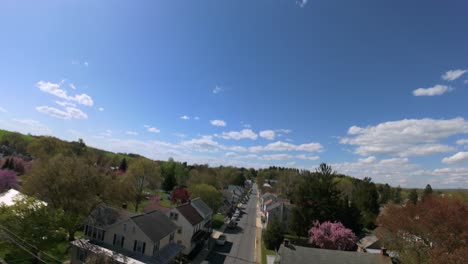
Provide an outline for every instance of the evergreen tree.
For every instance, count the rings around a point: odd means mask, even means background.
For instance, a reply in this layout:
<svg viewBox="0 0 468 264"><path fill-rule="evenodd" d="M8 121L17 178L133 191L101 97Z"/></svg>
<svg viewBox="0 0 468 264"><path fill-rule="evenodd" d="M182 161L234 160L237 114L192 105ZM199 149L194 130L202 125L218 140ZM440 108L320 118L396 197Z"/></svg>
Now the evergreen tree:
<svg viewBox="0 0 468 264"><path fill-rule="evenodd" d="M401 188L399 185L393 192L393 197L392 199L394 203L400 204L401 202Z"/></svg>
<svg viewBox="0 0 468 264"><path fill-rule="evenodd" d="M166 174L163 182L161 188L162 186L162 189L168 192L173 190L174 187L177 186L177 182L174 173L170 173Z"/></svg>
<svg viewBox="0 0 468 264"><path fill-rule="evenodd" d="M410 193L409 194L408 199L414 204L416 204L418 201L418 194L416 189L412 189Z"/></svg>
<svg viewBox="0 0 468 264"><path fill-rule="evenodd" d="M375 185L370 178L367 177L362 180L355 180L354 184L355 188L353 194L353 201L361 212L362 216L362 223L364 227L370 228L374 228L374 223L379 211L378 194L377 189Z"/></svg>
<svg viewBox="0 0 468 264"><path fill-rule="evenodd" d="M125 157L124 157L121 162L119 166L119 170L126 172L128 167L127 162Z"/></svg>
<svg viewBox="0 0 468 264"><path fill-rule="evenodd" d="M424 190L423 195L423 199L424 199L430 196L431 194L432 196L433 191L431 185L429 184L427 184Z"/></svg>

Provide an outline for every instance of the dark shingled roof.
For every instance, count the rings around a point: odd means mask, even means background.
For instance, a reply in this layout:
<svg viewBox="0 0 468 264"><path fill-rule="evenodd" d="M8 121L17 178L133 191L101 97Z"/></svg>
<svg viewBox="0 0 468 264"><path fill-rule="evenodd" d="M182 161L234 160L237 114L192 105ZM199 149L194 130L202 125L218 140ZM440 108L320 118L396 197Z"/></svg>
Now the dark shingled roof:
<svg viewBox="0 0 468 264"><path fill-rule="evenodd" d="M105 204L101 204L96 207L88 217L85 222L92 225L102 227L106 227L120 221L125 220L131 217L136 215L136 214L123 209L117 208L112 207Z"/></svg>
<svg viewBox="0 0 468 264"><path fill-rule="evenodd" d="M149 213L135 216L131 218L134 223L154 242L159 241L163 238L167 236L171 233L176 231L177 227L166 215L158 211L154 211Z"/></svg>
<svg viewBox="0 0 468 264"><path fill-rule="evenodd" d="M195 208L193 208L191 204L188 203L177 207L177 209L189 222L192 226L196 225L203 221L203 219L201 215L197 212Z"/></svg>
<svg viewBox="0 0 468 264"><path fill-rule="evenodd" d="M200 198L199 197L192 200L191 201L192 206L203 216L201 217L205 217L212 214L213 212L211 208Z"/></svg>
<svg viewBox="0 0 468 264"><path fill-rule="evenodd" d="M278 252L279 256L279 263L284 263L307 264L311 263L318 264L391 264L391 258L380 254L363 253L357 252L333 250L322 249L302 247L294 245L286 247L282 244Z"/></svg>

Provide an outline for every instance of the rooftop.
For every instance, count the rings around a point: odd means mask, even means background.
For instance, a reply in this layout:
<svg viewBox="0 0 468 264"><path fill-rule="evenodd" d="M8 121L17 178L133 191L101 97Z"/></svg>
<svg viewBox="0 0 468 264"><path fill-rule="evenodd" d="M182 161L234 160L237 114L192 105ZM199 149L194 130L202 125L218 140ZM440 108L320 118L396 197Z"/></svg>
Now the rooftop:
<svg viewBox="0 0 468 264"><path fill-rule="evenodd" d="M163 238L176 231L177 227L164 213L158 211L154 211L149 213L135 216L131 217L134 223L154 242L159 241Z"/></svg>
<svg viewBox="0 0 468 264"><path fill-rule="evenodd" d="M371 254L352 251L326 250L328 249L308 248L294 245L290 245L287 247L281 244L275 263L284 263L307 264L313 263L316 264L391 264L391 258L380 254Z"/></svg>
<svg viewBox="0 0 468 264"><path fill-rule="evenodd" d="M199 197L192 200L191 201L192 206L197 210L199 214L203 216L205 218L208 216L213 214L213 212L211 208L200 198Z"/></svg>
<svg viewBox="0 0 468 264"><path fill-rule="evenodd" d="M188 203L187 203L177 207L177 209L189 222L192 226L196 225L202 222L203 220L202 216L198 213L196 209L192 207L192 205Z"/></svg>

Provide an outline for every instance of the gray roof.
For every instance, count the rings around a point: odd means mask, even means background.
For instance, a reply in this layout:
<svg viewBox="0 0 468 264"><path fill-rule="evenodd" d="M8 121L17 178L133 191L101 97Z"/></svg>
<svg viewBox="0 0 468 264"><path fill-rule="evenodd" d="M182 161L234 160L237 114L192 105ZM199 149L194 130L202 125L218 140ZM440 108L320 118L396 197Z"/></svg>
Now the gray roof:
<svg viewBox="0 0 468 264"><path fill-rule="evenodd" d="M288 247L281 245L280 250L279 248L277 259L279 258L279 263L284 263L307 264L311 263L318 264L387 264L391 264L391 260L390 257L377 254L362 253L353 251L345 251L310 248L291 245Z"/></svg>
<svg viewBox="0 0 468 264"><path fill-rule="evenodd" d="M271 203L266 206L266 211L271 211L276 208L280 208L282 204L283 203L276 202L275 203Z"/></svg>
<svg viewBox="0 0 468 264"><path fill-rule="evenodd" d="M213 214L213 212L211 208L200 198L199 197L192 200L191 199L191 204L203 218L206 218L208 216Z"/></svg>
<svg viewBox="0 0 468 264"><path fill-rule="evenodd" d="M378 238L375 235L371 234L372 235L368 235L358 241L357 244L360 247L366 249L368 248L373 249L380 249L381 247L381 245Z"/></svg>
<svg viewBox="0 0 468 264"><path fill-rule="evenodd" d="M92 211L85 221L87 224L91 224L98 227L106 227L123 220L125 220L133 216L138 215L123 209L117 208L112 207L103 203L99 205L98 204L97 208Z"/></svg>
<svg viewBox="0 0 468 264"><path fill-rule="evenodd" d="M154 211L149 213L135 216L131 218L134 223L154 242L159 241L163 238L176 231L177 227L166 215L158 211Z"/></svg>

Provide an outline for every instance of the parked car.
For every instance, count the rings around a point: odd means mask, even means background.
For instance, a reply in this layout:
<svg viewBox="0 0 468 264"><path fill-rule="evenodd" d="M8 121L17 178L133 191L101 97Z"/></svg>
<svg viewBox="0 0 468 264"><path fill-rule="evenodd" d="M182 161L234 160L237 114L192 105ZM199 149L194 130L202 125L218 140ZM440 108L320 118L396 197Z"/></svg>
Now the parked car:
<svg viewBox="0 0 468 264"><path fill-rule="evenodd" d="M233 221L231 220L228 225L227 228L231 229L235 229L237 227L238 223L235 221Z"/></svg>
<svg viewBox="0 0 468 264"><path fill-rule="evenodd" d="M221 246L225 245L226 241L226 239L227 239L225 235L220 235L216 241L216 244Z"/></svg>

